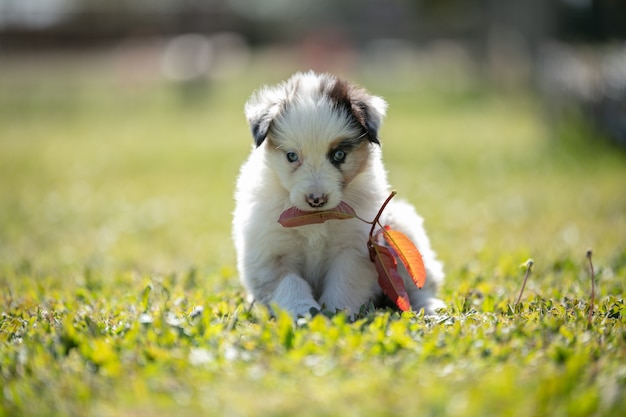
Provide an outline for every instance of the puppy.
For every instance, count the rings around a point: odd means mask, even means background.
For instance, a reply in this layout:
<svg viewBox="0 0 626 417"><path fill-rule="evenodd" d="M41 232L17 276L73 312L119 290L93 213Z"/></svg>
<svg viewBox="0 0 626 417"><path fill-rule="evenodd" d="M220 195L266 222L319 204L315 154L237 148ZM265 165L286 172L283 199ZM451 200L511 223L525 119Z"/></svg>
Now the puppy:
<svg viewBox="0 0 626 417"><path fill-rule="evenodd" d="M253 150L241 169L237 184L233 228L240 279L251 297L267 305L274 304L290 312L294 317L306 315L323 308L330 311L343 310L353 317L364 304L381 299L382 293L377 281L377 273L366 246L371 226L357 219L329 220L324 223L285 228L276 221L282 212L294 206L305 211L327 210L336 207L341 201L348 203L361 218L372 220L391 191L382 162L378 132L387 107L384 100L332 75L309 72L295 74L289 80L273 87L265 87L254 93L245 106L245 112L254 140ZM423 220L408 203L392 200L384 211L380 222L406 234L421 252L427 273L426 284L419 290L399 263L398 268L407 289L412 308L432 314L444 304L434 296L443 278L442 265L436 258L423 227Z"/></svg>

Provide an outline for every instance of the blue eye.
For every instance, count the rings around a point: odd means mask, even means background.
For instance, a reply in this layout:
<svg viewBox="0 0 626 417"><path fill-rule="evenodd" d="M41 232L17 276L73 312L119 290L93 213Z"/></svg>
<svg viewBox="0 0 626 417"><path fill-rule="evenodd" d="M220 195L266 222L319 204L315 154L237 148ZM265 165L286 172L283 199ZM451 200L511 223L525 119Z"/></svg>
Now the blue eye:
<svg viewBox="0 0 626 417"><path fill-rule="evenodd" d="M345 162L344 161L346 157L346 152L342 150L336 150L332 155L332 162L339 163Z"/></svg>
<svg viewBox="0 0 626 417"><path fill-rule="evenodd" d="M290 151L291 152L287 152L286 155L287 160L291 163L295 162L299 160L298 154L296 152Z"/></svg>

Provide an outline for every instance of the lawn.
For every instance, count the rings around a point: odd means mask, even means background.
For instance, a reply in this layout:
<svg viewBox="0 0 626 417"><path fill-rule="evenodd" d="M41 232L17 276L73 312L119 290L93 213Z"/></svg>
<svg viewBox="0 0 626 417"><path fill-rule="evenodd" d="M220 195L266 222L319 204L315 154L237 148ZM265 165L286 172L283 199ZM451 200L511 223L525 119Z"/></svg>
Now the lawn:
<svg viewBox="0 0 626 417"><path fill-rule="evenodd" d="M258 62L248 72L228 81L184 88L157 81L135 82L104 67L54 66L22 71L18 64L3 67L0 78L0 416L180 416L213 415L245 416L400 415L441 416L619 416L626 407L626 307L623 300L626 268L626 153L608 145L576 116L554 124L534 93L518 90L496 91L475 80L456 87L426 79L403 91L356 72L353 77L390 102L389 113L381 133L387 169L399 197L412 201L423 215L434 247L446 265L447 279L441 294L449 308L436 318L389 311L368 311L352 323L343 314L293 321L283 312L272 318L264 308L247 304L237 279L230 230L234 178L252 143L243 115L243 102L260 83L275 83L289 74ZM591 249L597 288L591 318L591 272L586 254ZM532 258L534 265L520 303L516 304L526 269L523 265Z"/></svg>

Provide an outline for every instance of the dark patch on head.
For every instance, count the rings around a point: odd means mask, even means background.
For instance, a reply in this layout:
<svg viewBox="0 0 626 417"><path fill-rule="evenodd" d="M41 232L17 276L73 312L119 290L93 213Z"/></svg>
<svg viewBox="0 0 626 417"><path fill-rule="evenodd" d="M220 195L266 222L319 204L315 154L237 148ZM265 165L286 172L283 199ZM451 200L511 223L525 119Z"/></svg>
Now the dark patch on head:
<svg viewBox="0 0 626 417"><path fill-rule="evenodd" d="M350 90L351 88L349 84L343 80L337 79L328 93L329 98L330 98L337 108L348 112L352 114L352 103L350 97ZM322 89L326 85L322 84Z"/></svg>
<svg viewBox="0 0 626 417"><path fill-rule="evenodd" d="M378 137L379 116L371 104L372 97L363 89L330 75L325 75L318 78L320 82L319 87L320 94L327 96L337 110L350 120L351 125L361 132L355 141L360 142L366 139L371 143L380 144ZM276 119L284 115L290 102L296 97L300 88L301 80L297 77L293 77L282 85L284 96L278 99L273 98L265 102L263 91L256 96L256 104L263 104L267 106L249 120L250 128L256 146L259 147L267 138L271 131Z"/></svg>
<svg viewBox="0 0 626 417"><path fill-rule="evenodd" d="M259 147L267 137L271 123L271 119L268 114L265 114L259 118L255 120L250 122L250 126L254 141L256 146Z"/></svg>
<svg viewBox="0 0 626 417"><path fill-rule="evenodd" d="M353 109L356 109L356 114L359 119L364 125L370 141L377 144L380 144L378 137L377 127L372 123L372 119L370 115L370 109L368 105L363 101L359 101L353 104Z"/></svg>
<svg viewBox="0 0 626 417"><path fill-rule="evenodd" d="M367 136L368 140L373 143L380 144L377 134L377 128L371 121L369 105L367 103L369 96L365 91L352 85L345 81L337 78L334 84L328 93L330 100L335 104L336 108L343 112L352 119L353 124L361 130L363 137ZM325 89L325 85L322 83L322 89Z"/></svg>
<svg viewBox="0 0 626 417"><path fill-rule="evenodd" d="M282 114L284 114L287 104L296 93L300 86L300 80L292 78L285 83L284 86L285 96L274 101L268 101L263 112L258 115L253 119L249 120L249 123L255 145L258 147L264 142L271 130L274 120ZM255 100L258 102L263 102L266 100L262 100L264 93L257 93Z"/></svg>

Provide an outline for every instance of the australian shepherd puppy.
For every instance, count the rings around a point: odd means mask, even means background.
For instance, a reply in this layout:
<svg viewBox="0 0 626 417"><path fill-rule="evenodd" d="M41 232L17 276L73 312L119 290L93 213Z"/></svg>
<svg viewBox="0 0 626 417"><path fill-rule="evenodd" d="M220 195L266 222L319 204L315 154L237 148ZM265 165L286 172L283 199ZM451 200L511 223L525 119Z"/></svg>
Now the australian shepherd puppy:
<svg viewBox="0 0 626 417"><path fill-rule="evenodd" d="M282 212L294 206L305 211L329 210L344 202L353 207L360 218L372 220L391 191L382 161L378 134L386 108L386 101L330 74L296 73L289 80L273 87L264 87L254 94L245 105L245 112L254 140L253 150L242 168L237 184L233 229L240 279L252 298L267 305L275 305L290 312L294 317L306 315L322 309L347 311L349 315L357 315L363 305L380 300L382 293L377 281L377 273L366 246L371 226L357 219L329 220L323 223L286 228L277 222ZM442 265L436 258L423 227L423 220L408 203L392 200L384 211L381 222L407 235L421 252L427 273L425 286L419 290L399 263L398 269L404 280L412 308L430 315L444 304L434 295L443 278Z"/></svg>

